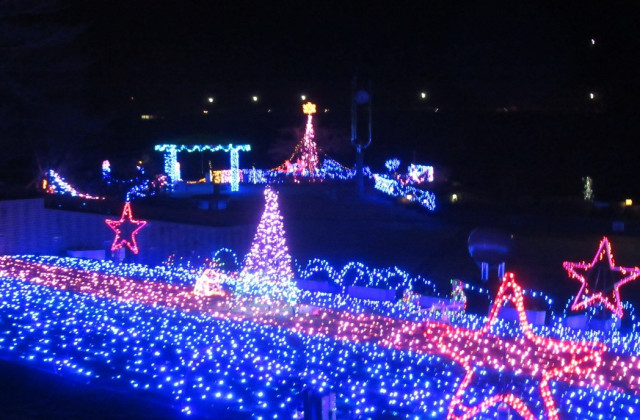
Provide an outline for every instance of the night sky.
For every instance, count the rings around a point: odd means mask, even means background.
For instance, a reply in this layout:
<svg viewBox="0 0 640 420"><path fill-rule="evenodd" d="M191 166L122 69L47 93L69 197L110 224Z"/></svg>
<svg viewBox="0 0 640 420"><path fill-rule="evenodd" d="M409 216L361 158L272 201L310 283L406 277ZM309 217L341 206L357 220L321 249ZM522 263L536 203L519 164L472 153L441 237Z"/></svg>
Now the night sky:
<svg viewBox="0 0 640 420"><path fill-rule="evenodd" d="M102 1L64 1L64 21L83 26L74 43L84 61L82 98L85 110L100 122L92 133L104 153L128 149L137 154L159 142L201 136L236 139L254 144L253 164L277 165L279 156L271 150L287 129L305 122L299 110L301 93L330 112L317 116L318 132L325 130L345 140L344 148L335 152L350 165L353 157L349 144L349 113L352 77L357 76L363 87L371 80L374 109L374 141L368 153L370 165L381 168L385 159L397 156L405 162L432 163L449 168L453 177L476 187L511 190L531 189L537 195L558 187L558 194L580 194L582 176L591 175L602 196L639 193L635 162L639 124L640 5L633 1L590 1L568 2L515 1L496 2L406 1L365 2L355 1L294 2ZM141 126L140 114L158 115L158 121ZM254 94L260 98L256 104L250 100ZM215 97L214 104L207 104L206 98Z"/></svg>
<svg viewBox="0 0 640 420"><path fill-rule="evenodd" d="M434 102L459 107L481 107L509 106L554 108L582 104L590 91L598 91L601 100L610 106L617 106L616 101L633 100L631 89L638 88L637 73L639 42L637 26L640 8L636 2L516 2L323 2L205 2L97 1L77 8L87 8L81 14L90 25L87 31L88 50L93 59L96 78L116 92L138 90L142 96L160 92L180 95L180 89L212 89L240 95L248 91L285 94L300 91L326 96L327 103L347 96L341 91L354 75L372 78L376 83L376 94L410 102L421 89L430 90Z"/></svg>

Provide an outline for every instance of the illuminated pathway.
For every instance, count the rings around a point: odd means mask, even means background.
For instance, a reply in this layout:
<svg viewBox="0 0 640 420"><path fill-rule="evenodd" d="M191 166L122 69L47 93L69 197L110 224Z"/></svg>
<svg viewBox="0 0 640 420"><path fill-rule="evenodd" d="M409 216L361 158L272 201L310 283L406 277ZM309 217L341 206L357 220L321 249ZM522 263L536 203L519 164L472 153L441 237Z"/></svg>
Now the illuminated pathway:
<svg viewBox="0 0 640 420"><path fill-rule="evenodd" d="M504 301L509 300L523 314L521 291L513 278L503 283L487 323L480 329L473 330L433 321L420 323L372 314L357 314L326 308L316 308L309 314L288 314L279 312L282 308L243 308L233 296L206 298L195 296L190 285L177 285L158 280L133 278L63 267L12 257L0 257L0 278L17 280L24 285L35 285L80 296L85 295L119 303L173 311L167 318L180 313L191 314L201 323L212 317L237 328L265 335L274 331L288 331L317 341L323 337L339 342L399 351L419 360L425 355L432 360L451 360L464 377L461 381L452 380L439 398L440 410L431 414L439 418L471 418L501 402L508 404L524 418L564 418L557 407L561 400L549 386L552 381L577 390L602 391L621 398L618 414L623 413L634 419L640 393L640 360L634 355L621 353L603 344L556 339L535 335L522 315L516 334L504 333L494 322ZM174 387L175 399L184 405L190 402L195 389L211 387L202 377L215 374L214 368L195 374L206 365L216 366L220 373L225 366L212 353L217 352L226 358L237 347L248 346L233 339L219 340L214 351L211 344L196 346L191 356L178 353L174 375L167 375L158 386L144 378L153 372L163 372L160 359L146 368L136 368L134 363L143 364L143 357L134 357L124 370L137 374L128 382L135 387L151 388ZM275 390L259 390L256 404L268 414L275 410L265 405L271 400L287 402L286 388L291 394L297 386L275 378L294 368L276 358L256 353L251 360L251 369L257 369L256 379L273 387L277 383ZM394 403L398 408L415 403L425 414L429 392L422 389L405 389L405 402ZM231 406L243 410L249 402L227 390L200 394L202 399L210 394L234 402ZM355 392L342 395L343 399L351 400L365 412L373 408ZM400 400L399 391L388 391L395 385L382 383L379 393L385 394L391 401ZM272 339L281 346L280 352L297 360L301 357L278 337ZM140 336L148 320L138 318L131 328L133 338ZM484 393L481 388L507 377L508 381L502 388ZM585 414L584 418L598 418L597 410L583 411L579 407L569 415ZM65 364L56 355L40 358L48 363ZM105 363L111 364L117 350L105 350ZM319 371L306 367L303 374L321 376ZM84 324L87 331L101 330L97 325ZM207 339L174 337L173 340L197 341ZM11 305L4 294L3 311ZM586 394L575 397L594 400L594 395ZM328 349L331 344L320 341L316 345ZM140 353L151 350L134 347L131 351ZM346 379L355 387L360 386L357 379ZM13 344L3 349L14 351L20 344ZM32 334L37 334L28 325L21 327ZM12 338L12 343L22 343L27 339ZM29 314L43 323L54 322ZM169 350L157 349L158 358ZM86 334L77 333L78 344ZM324 383L330 387L331 378L324 378ZM529 399L529 394L531 388L537 396ZM226 384L227 378L212 382ZM283 412L290 412L290 406L284 405ZM606 412L596 401L592 405ZM53 338L41 338L40 342L47 342ZM113 374L112 378L120 379L121 374ZM238 364L235 354L231 362ZM93 344L99 349L105 344ZM56 305L49 297L48 304Z"/></svg>

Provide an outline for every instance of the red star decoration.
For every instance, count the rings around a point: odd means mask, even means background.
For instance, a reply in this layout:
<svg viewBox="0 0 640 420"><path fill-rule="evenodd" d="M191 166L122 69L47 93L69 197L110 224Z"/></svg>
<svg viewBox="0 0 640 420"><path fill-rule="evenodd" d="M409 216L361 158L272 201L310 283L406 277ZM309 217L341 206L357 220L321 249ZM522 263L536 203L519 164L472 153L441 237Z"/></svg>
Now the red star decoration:
<svg viewBox="0 0 640 420"><path fill-rule="evenodd" d="M130 202L126 202L120 219L118 220L106 219L105 222L116 234L113 242L111 248L112 251L116 251L126 245L134 254L138 254L139 250L134 236L147 224L147 221L137 220L133 219Z"/></svg>
<svg viewBox="0 0 640 420"><path fill-rule="evenodd" d="M564 262L563 266L567 271L569 277L580 281L582 285L571 306L571 310L576 311L585 309L599 302L612 312L619 318L623 318L623 310L619 290L621 286L634 280L640 276L640 268L636 267L632 268L616 266L611 250L611 245L607 237L603 237L596 253L591 263L581 262ZM609 290L606 289L608 280L613 283L613 288Z"/></svg>
<svg viewBox="0 0 640 420"><path fill-rule="evenodd" d="M572 381L576 378L587 378L601 363L606 346L598 343L559 340L535 335L526 317L521 287L515 282L514 273L506 273L489 315L487 323L479 330L457 329L457 343L441 336L439 346L439 351L452 358L465 369L465 375L449 406L448 419L462 420L470 419L500 404L506 404L516 411L518 415L527 420L535 420L536 417L523 399L511 392L502 392L487 396L476 405L468 406L462 402L479 369L496 373L507 371L515 372L526 379L538 380L537 390L544 405L545 417L550 420L558 420L558 410L549 386L550 381L565 380ZM509 300L518 311L519 326L523 336L514 340L501 337L489 332L503 304Z"/></svg>

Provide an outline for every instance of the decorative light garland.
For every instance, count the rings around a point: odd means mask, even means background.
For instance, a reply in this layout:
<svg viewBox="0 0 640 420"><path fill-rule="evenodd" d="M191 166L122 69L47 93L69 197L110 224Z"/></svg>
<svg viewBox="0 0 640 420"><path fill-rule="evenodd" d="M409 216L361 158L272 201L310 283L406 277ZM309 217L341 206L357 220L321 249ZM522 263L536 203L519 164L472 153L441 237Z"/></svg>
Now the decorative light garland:
<svg viewBox="0 0 640 420"><path fill-rule="evenodd" d="M592 178L588 176L582 178L584 184L583 185L583 199L586 201L590 202L594 200L593 182Z"/></svg>
<svg viewBox="0 0 640 420"><path fill-rule="evenodd" d="M215 171L211 171L212 176L211 179L213 183L218 184L225 184L238 185L238 183L243 181L244 176L242 170L235 171L235 178L233 170L217 170ZM232 186L232 191L238 191L238 189L234 190Z"/></svg>
<svg viewBox="0 0 640 420"><path fill-rule="evenodd" d="M190 153L197 152L213 152L222 151L230 153L231 191L238 191L239 177L239 152L247 152L251 150L251 146L247 144L243 145L235 145L231 144L225 145L186 145L164 144L155 145L154 150L164 153L164 170L169 179L169 184L173 186L177 182L181 179L179 167L177 160L177 152L184 152Z"/></svg>
<svg viewBox="0 0 640 420"><path fill-rule="evenodd" d="M395 172L399 168L400 164L400 160L396 158L392 158L385 161L385 166L388 171L392 173Z"/></svg>
<svg viewBox="0 0 640 420"><path fill-rule="evenodd" d="M427 165L419 165L411 164L407 169L406 181L402 183L407 184L421 184L425 182L429 182L430 183L434 181L434 170L433 166Z"/></svg>
<svg viewBox="0 0 640 420"><path fill-rule="evenodd" d="M324 179L327 179L345 181L354 178L356 173L356 169L351 169L344 166L334 160L329 158L325 158L319 171L319 176Z"/></svg>
<svg viewBox="0 0 640 420"><path fill-rule="evenodd" d="M155 181L146 179L141 181L137 184L131 187L127 192L125 196L125 201L128 202L132 201L135 199L148 197L153 196L166 189L168 185L167 179L167 175L161 174L156 177Z"/></svg>
<svg viewBox="0 0 640 420"><path fill-rule="evenodd" d="M104 160L102 163L102 180L109 185L111 182L111 166L109 160Z"/></svg>
<svg viewBox="0 0 640 420"><path fill-rule="evenodd" d="M412 202L416 202L430 211L435 211L436 207L436 198L435 194L429 191L416 188L408 185L404 185L395 179L391 179L385 175L377 174L373 174L374 184L374 188L388 195L395 197L402 197Z"/></svg>
<svg viewBox="0 0 640 420"><path fill-rule="evenodd" d="M239 264L238 258L235 252L228 248L220 248L212 254L212 260L215 264L218 267L222 270L227 273L237 271ZM228 266L230 261L232 265L231 267Z"/></svg>
<svg viewBox="0 0 640 420"><path fill-rule="evenodd" d="M257 184L267 183L267 178L269 175L269 171L264 170L260 169L257 169L253 166L252 169L243 169L242 172L244 175L244 179L248 179L248 183Z"/></svg>
<svg viewBox="0 0 640 420"><path fill-rule="evenodd" d="M58 173L53 170L49 170L46 177L43 181L42 187L45 192L49 194L56 194L67 195L84 199L93 200L104 200L105 197L90 195L91 194L82 193L77 190L62 178Z"/></svg>

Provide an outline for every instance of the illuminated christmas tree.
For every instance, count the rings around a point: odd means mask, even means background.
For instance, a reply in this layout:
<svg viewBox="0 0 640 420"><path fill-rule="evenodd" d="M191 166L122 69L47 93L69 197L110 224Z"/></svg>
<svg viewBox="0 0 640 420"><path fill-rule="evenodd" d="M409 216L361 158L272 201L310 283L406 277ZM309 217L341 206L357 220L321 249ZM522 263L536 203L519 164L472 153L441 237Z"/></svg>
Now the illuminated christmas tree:
<svg viewBox="0 0 640 420"><path fill-rule="evenodd" d="M292 162L296 162L298 165L298 170L305 172L311 177L318 175L319 163L316 144L314 140L313 114L316 113L316 105L310 102L308 102L303 105L303 111L308 117L304 136L296 148L290 160Z"/></svg>
<svg viewBox="0 0 640 420"><path fill-rule="evenodd" d="M270 299L283 300L294 304L298 296L298 290L293 280L292 261L286 243L284 227L278 204L278 194L268 186L264 190L265 200L265 208L257 229L253 242L247 255L236 286L236 293L243 295L261 296Z"/></svg>

